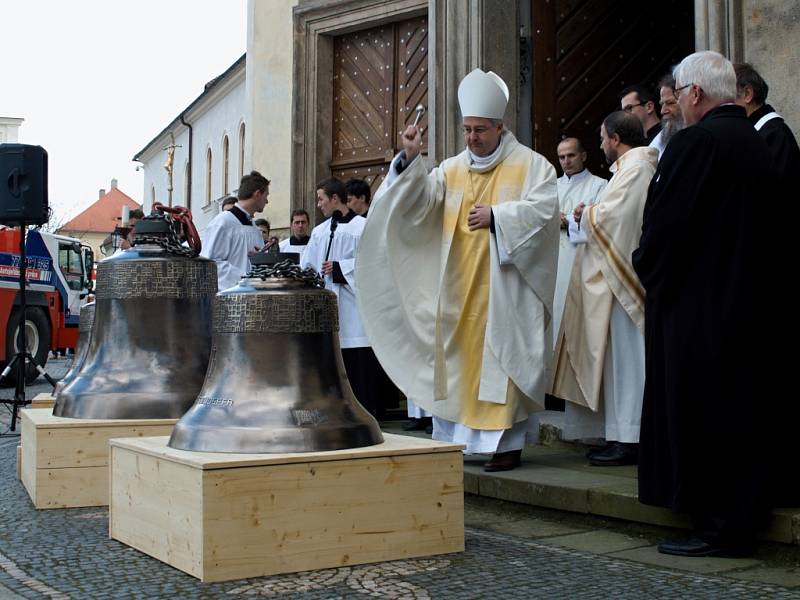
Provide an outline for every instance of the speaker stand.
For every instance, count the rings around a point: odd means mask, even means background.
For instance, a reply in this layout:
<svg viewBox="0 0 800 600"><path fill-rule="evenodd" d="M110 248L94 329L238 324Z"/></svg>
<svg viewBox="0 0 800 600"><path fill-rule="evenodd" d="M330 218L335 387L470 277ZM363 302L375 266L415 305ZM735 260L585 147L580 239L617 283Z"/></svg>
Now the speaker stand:
<svg viewBox="0 0 800 600"><path fill-rule="evenodd" d="M16 431L16 424L19 408L29 404L25 396L26 378L28 361L35 367L55 389L56 383L35 360L33 356L27 351L26 336L26 315L27 311L26 294L27 268L26 243L26 234L27 228L25 224L20 223L20 260L19 273L20 301L19 306L21 311L21 315L17 340L19 350L8 363L0 375L0 382L6 377L16 365L17 371L15 394L13 400L0 399L0 403L12 405L12 413L10 427L11 432Z"/></svg>

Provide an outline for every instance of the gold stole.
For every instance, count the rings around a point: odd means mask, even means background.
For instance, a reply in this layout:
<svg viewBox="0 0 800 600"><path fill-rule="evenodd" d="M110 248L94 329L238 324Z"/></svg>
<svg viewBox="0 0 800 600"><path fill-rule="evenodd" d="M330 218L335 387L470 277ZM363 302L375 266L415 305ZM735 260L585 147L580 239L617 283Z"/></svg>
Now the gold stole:
<svg viewBox="0 0 800 600"><path fill-rule="evenodd" d="M442 309L451 317L443 323L445 352L449 369L455 368L458 373L458 389L448 391L448 396L458 398L461 405L460 423L475 429L497 430L511 427L517 405L515 393L508 393L506 404L484 401L478 397L489 304L490 274L490 244L492 240L489 228L470 231L467 223L469 211L477 204L493 206L497 203L498 190L504 187L521 188L518 182L520 170L516 168L507 169L501 164L486 173L470 172L460 165L446 173L448 195L453 201L446 203L443 223L445 240L453 234L442 283L445 290L447 307ZM509 175L516 181L511 186Z"/></svg>

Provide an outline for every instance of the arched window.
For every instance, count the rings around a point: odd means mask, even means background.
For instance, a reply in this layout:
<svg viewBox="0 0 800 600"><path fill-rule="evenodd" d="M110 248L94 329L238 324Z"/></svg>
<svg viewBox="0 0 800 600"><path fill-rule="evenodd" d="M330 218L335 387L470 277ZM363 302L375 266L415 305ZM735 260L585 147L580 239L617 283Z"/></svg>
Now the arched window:
<svg viewBox="0 0 800 600"><path fill-rule="evenodd" d="M210 204L212 200L212 152L210 148L208 148L207 153L206 176L206 205Z"/></svg>
<svg viewBox="0 0 800 600"><path fill-rule="evenodd" d="M227 196L229 192L229 140L226 134L223 139L222 149L223 155L223 167L222 171L223 183L223 196Z"/></svg>
<svg viewBox="0 0 800 600"><path fill-rule="evenodd" d="M244 174L244 167L245 145L245 125L243 122L240 126L239 135L239 179L241 180Z"/></svg>

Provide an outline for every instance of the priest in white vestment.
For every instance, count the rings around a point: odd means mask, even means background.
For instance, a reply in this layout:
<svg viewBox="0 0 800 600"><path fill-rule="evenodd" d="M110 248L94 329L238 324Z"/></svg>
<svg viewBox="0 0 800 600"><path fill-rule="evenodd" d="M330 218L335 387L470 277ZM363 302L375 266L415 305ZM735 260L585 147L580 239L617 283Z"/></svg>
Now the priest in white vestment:
<svg viewBox="0 0 800 600"><path fill-rule="evenodd" d="M531 417L544 407L546 361L550 358L552 339L546 330L551 322L558 247L558 207L555 169L545 158L519 143L502 122L508 99L508 87L496 74L475 69L462 80L458 93L467 148L429 172L420 153L421 132L414 124L403 132L404 151L393 159L387 177L375 195L359 249L356 268L361 315L376 354L390 377L413 402L433 415L433 438L466 444L466 453L494 453L485 470L506 470L518 467L527 436L538 436L538 419Z"/></svg>
<svg viewBox="0 0 800 600"><path fill-rule="evenodd" d="M642 126L635 116L619 111L608 116L601 126L602 148L614 174L595 205L576 209L571 227L571 238L579 243L570 279L562 326L557 347L552 394L567 400L563 432L565 439L605 438L607 446L588 454L590 463L597 466L615 466L636 463L644 386L644 291L632 267L631 255L638 245L648 188L658 161L658 150L646 146Z"/></svg>
<svg viewBox="0 0 800 600"><path fill-rule="evenodd" d="M562 140L557 147L557 155L564 174L557 181L561 227L559 244L558 265L553 308L552 334L554 339L554 345L557 340L571 271L577 245L569 239L569 224L573 217L573 211L580 205L586 206L594 204L607 183L606 179L593 175L585 166L587 155L581 143L577 138L571 137Z"/></svg>
<svg viewBox="0 0 800 600"><path fill-rule="evenodd" d="M370 346L369 340L364 330L356 299L357 282L355 274L355 257L366 220L346 206L346 188L339 179L329 178L319 183L317 191L317 206L327 219L313 229L300 263L301 268L312 267L324 276L326 289L332 290L337 295L339 314L339 339L344 364L351 387L358 401L373 414L377 414L382 405L376 380L380 366Z"/></svg>
<svg viewBox="0 0 800 600"><path fill-rule="evenodd" d="M211 220L203 232L201 256L215 260L217 269L219 291L227 289L237 284L241 278L250 271L250 256L260 250L264 245L261 230L253 224L253 215L263 210L268 201L269 187L269 180L255 170L241 178L238 193L238 200L230 210L224 210Z"/></svg>

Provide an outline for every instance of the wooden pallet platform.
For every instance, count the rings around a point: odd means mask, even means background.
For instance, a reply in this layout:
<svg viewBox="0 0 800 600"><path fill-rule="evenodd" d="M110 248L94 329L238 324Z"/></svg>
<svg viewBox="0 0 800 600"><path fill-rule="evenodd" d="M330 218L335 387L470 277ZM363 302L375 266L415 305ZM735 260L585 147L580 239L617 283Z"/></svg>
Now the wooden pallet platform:
<svg viewBox="0 0 800 600"><path fill-rule="evenodd" d="M288 454L233 454L190 452L168 448L166 437L111 440L111 500L109 518L110 536L204 581L220 581L456 552L464 550L463 446L384 433L385 443L376 446L338 451Z"/></svg>
<svg viewBox="0 0 800 600"><path fill-rule="evenodd" d="M52 408L31 409L22 409L21 460L21 479L34 505L38 509L102 506L108 505L108 489L109 439L170 434L178 419L136 420L104 420L72 419L52 416Z"/></svg>

